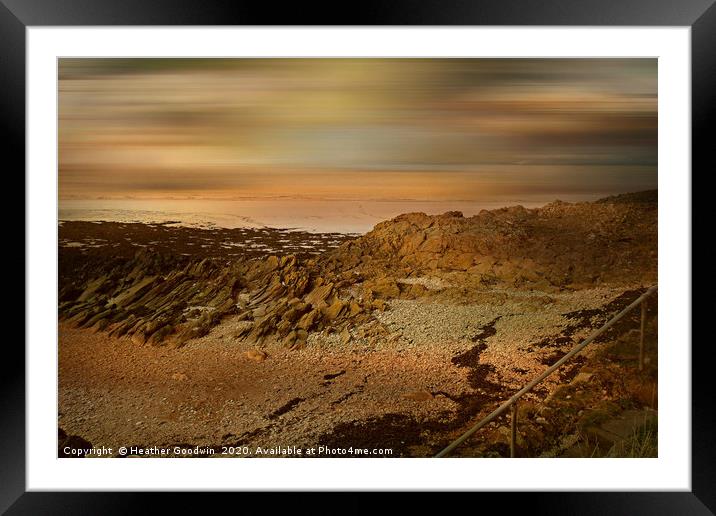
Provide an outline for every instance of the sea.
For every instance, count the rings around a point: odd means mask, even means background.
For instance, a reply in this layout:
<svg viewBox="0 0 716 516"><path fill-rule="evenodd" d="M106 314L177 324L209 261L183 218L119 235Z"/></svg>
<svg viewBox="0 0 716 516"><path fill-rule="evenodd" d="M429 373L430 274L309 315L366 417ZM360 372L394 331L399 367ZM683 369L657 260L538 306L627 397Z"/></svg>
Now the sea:
<svg viewBox="0 0 716 516"><path fill-rule="evenodd" d="M530 208L542 206L559 198L553 196L507 199L438 201L424 200L379 200L274 198L260 199L63 199L59 201L58 217L60 221L98 221L160 223L171 223L184 226L207 228L217 227L230 228L266 228L289 229L319 233L330 233L363 234L369 231L378 223L405 213L422 212L431 215L460 210L466 218L482 211L517 205ZM590 201L604 196L603 194L583 195L571 195L560 200L571 202Z"/></svg>

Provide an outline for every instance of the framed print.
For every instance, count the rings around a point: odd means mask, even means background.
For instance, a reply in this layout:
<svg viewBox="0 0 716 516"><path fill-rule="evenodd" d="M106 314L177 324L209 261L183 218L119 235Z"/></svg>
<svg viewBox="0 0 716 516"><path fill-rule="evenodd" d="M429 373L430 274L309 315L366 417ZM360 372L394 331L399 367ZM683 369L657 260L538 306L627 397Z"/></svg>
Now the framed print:
<svg viewBox="0 0 716 516"><path fill-rule="evenodd" d="M78 512L89 501L97 512L123 512L138 491L472 491L549 491L522 495L533 511L573 513L588 505L593 512L712 513L714 452L705 348L695 332L713 305L692 302L692 277L710 278L692 247L693 227L709 225L708 203L692 198L693 171L713 162L705 129L713 120L715 8L708 2L688 2L676 12L669 4L547 2L538 8L521 2L371 6L350 19L304 10L272 13L251 5L138 6L114 2L3 2L2 12L5 148L25 173L25 350L17 347L4 381L3 508L8 514Z"/></svg>

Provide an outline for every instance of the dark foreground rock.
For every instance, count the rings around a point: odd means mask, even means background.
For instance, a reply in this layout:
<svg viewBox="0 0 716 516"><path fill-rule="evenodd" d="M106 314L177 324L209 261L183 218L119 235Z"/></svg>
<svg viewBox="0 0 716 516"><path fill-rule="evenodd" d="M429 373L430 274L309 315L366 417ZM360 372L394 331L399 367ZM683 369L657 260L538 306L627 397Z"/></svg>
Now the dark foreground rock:
<svg viewBox="0 0 716 516"><path fill-rule="evenodd" d="M86 454L86 450L92 449L92 444L86 440L76 435L67 435L65 431L61 428L58 428L58 458L83 458Z"/></svg>

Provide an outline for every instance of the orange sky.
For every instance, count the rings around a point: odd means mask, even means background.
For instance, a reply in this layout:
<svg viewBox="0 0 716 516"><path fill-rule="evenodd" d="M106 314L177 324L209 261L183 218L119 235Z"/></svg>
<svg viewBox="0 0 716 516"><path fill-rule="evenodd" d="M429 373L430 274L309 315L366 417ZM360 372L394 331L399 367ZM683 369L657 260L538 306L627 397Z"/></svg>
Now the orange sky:
<svg viewBox="0 0 716 516"><path fill-rule="evenodd" d="M469 199L540 192L618 192L657 187L657 60L459 59L105 59L62 59L59 70L59 185L61 198L239 198L287 196L324 198Z"/></svg>

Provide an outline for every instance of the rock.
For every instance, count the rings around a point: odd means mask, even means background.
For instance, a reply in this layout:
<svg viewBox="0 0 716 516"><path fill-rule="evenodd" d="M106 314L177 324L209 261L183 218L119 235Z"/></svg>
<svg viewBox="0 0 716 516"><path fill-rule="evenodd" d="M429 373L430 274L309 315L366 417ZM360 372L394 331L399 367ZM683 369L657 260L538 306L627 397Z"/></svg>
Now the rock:
<svg viewBox="0 0 716 516"><path fill-rule="evenodd" d="M305 314L305 315L300 318L297 324L297 328L304 330L310 330L314 325L322 316L320 309L315 309Z"/></svg>
<svg viewBox="0 0 716 516"><path fill-rule="evenodd" d="M294 326L292 323L286 320L282 320L276 327L276 333L281 337L286 337L290 333Z"/></svg>
<svg viewBox="0 0 716 516"><path fill-rule="evenodd" d="M346 369L339 369L341 370L336 370L328 373L323 376L323 379L329 381L327 380L332 380L346 373Z"/></svg>
<svg viewBox="0 0 716 516"><path fill-rule="evenodd" d="M148 344L153 345L159 345L170 335L172 331L172 327L168 324L163 326L156 331L151 335L147 341Z"/></svg>
<svg viewBox="0 0 716 516"><path fill-rule="evenodd" d="M385 301L379 299L375 300L371 303L372 307L381 311L383 311L386 309L387 305Z"/></svg>
<svg viewBox="0 0 716 516"><path fill-rule="evenodd" d="M593 373L581 372L576 375L572 381L572 383L589 382L593 376Z"/></svg>
<svg viewBox="0 0 716 516"><path fill-rule="evenodd" d="M268 356L266 352L256 349L252 349L244 353L249 359L257 362L261 362L265 361Z"/></svg>
<svg viewBox="0 0 716 516"><path fill-rule="evenodd" d="M426 236L425 233L419 232L414 233L414 234L406 236L403 242L401 249L401 254L405 255L413 253L418 250L418 249L424 241Z"/></svg>
<svg viewBox="0 0 716 516"><path fill-rule="evenodd" d="M333 289L333 283L329 283L327 284L318 286L305 296L305 301L315 308L321 308L327 305L326 300L331 294Z"/></svg>
<svg viewBox="0 0 716 516"><path fill-rule="evenodd" d="M414 284L410 285L406 293L412 298L416 298L421 297L429 293L429 291L424 285L420 284Z"/></svg>
<svg viewBox="0 0 716 516"><path fill-rule="evenodd" d="M285 312L282 317L283 319L292 323L296 322L303 314L310 309L310 305L299 301L292 304L289 303L290 308Z"/></svg>
<svg viewBox="0 0 716 516"><path fill-rule="evenodd" d="M429 391L423 390L420 390L412 392L403 394L402 396L403 398L415 401L427 401L433 399L433 395Z"/></svg>
<svg viewBox="0 0 716 516"><path fill-rule="evenodd" d="M447 244L446 240L443 235L438 234L434 234L429 236L420 247L420 251L424 253L442 253L444 250Z"/></svg>
<svg viewBox="0 0 716 516"><path fill-rule="evenodd" d="M279 265L281 269L288 270L294 268L297 262L297 259L295 255L286 255L281 258Z"/></svg>
<svg viewBox="0 0 716 516"><path fill-rule="evenodd" d="M268 305L262 305L252 311L251 314L252 318L257 319L263 317L267 314L268 309Z"/></svg>
<svg viewBox="0 0 716 516"><path fill-rule="evenodd" d="M342 315L347 309L347 305L342 301L338 299L332 304L328 307L323 310L323 314L327 321L332 321L336 319Z"/></svg>
<svg viewBox="0 0 716 516"><path fill-rule="evenodd" d="M276 270L279 266L279 260L277 256L273 255L271 255L265 260L265 264L266 268L268 271L272 271Z"/></svg>
<svg viewBox="0 0 716 516"><path fill-rule="evenodd" d="M94 333L96 333L104 330L108 327L110 323L107 319L102 319L98 321L89 329Z"/></svg>
<svg viewBox="0 0 716 516"><path fill-rule="evenodd" d="M89 300L94 297L107 281L108 280L107 276L102 276L90 282L82 293L77 300L81 302Z"/></svg>
<svg viewBox="0 0 716 516"><path fill-rule="evenodd" d="M354 317L359 314L363 312L363 308L360 304L353 300L350 301L349 310L349 315L350 317Z"/></svg>
<svg viewBox="0 0 716 516"><path fill-rule="evenodd" d="M188 376L184 373L180 372L176 372L171 375L171 379L178 381L184 381L188 380Z"/></svg>
<svg viewBox="0 0 716 516"><path fill-rule="evenodd" d="M76 435L67 435L65 431L61 428L58 428L58 458L80 458L85 456L85 450L92 449L93 445L88 441Z"/></svg>
<svg viewBox="0 0 716 516"><path fill-rule="evenodd" d="M468 270L473 266L474 254L470 253L466 253L450 252L441 257L438 261L438 267L442 269L455 270Z"/></svg>
<svg viewBox="0 0 716 516"><path fill-rule="evenodd" d="M383 277L375 281L370 287L372 294L379 298L385 299L398 298L400 295L400 290L395 280L391 278Z"/></svg>
<svg viewBox="0 0 716 516"><path fill-rule="evenodd" d="M294 350L301 349L306 345L308 334L305 330L300 329L295 332L295 339L290 348Z"/></svg>
<svg viewBox="0 0 716 516"><path fill-rule="evenodd" d="M233 335L236 338L243 338L247 336L252 330L254 326L254 322L250 321L243 320L238 323L235 331Z"/></svg>

